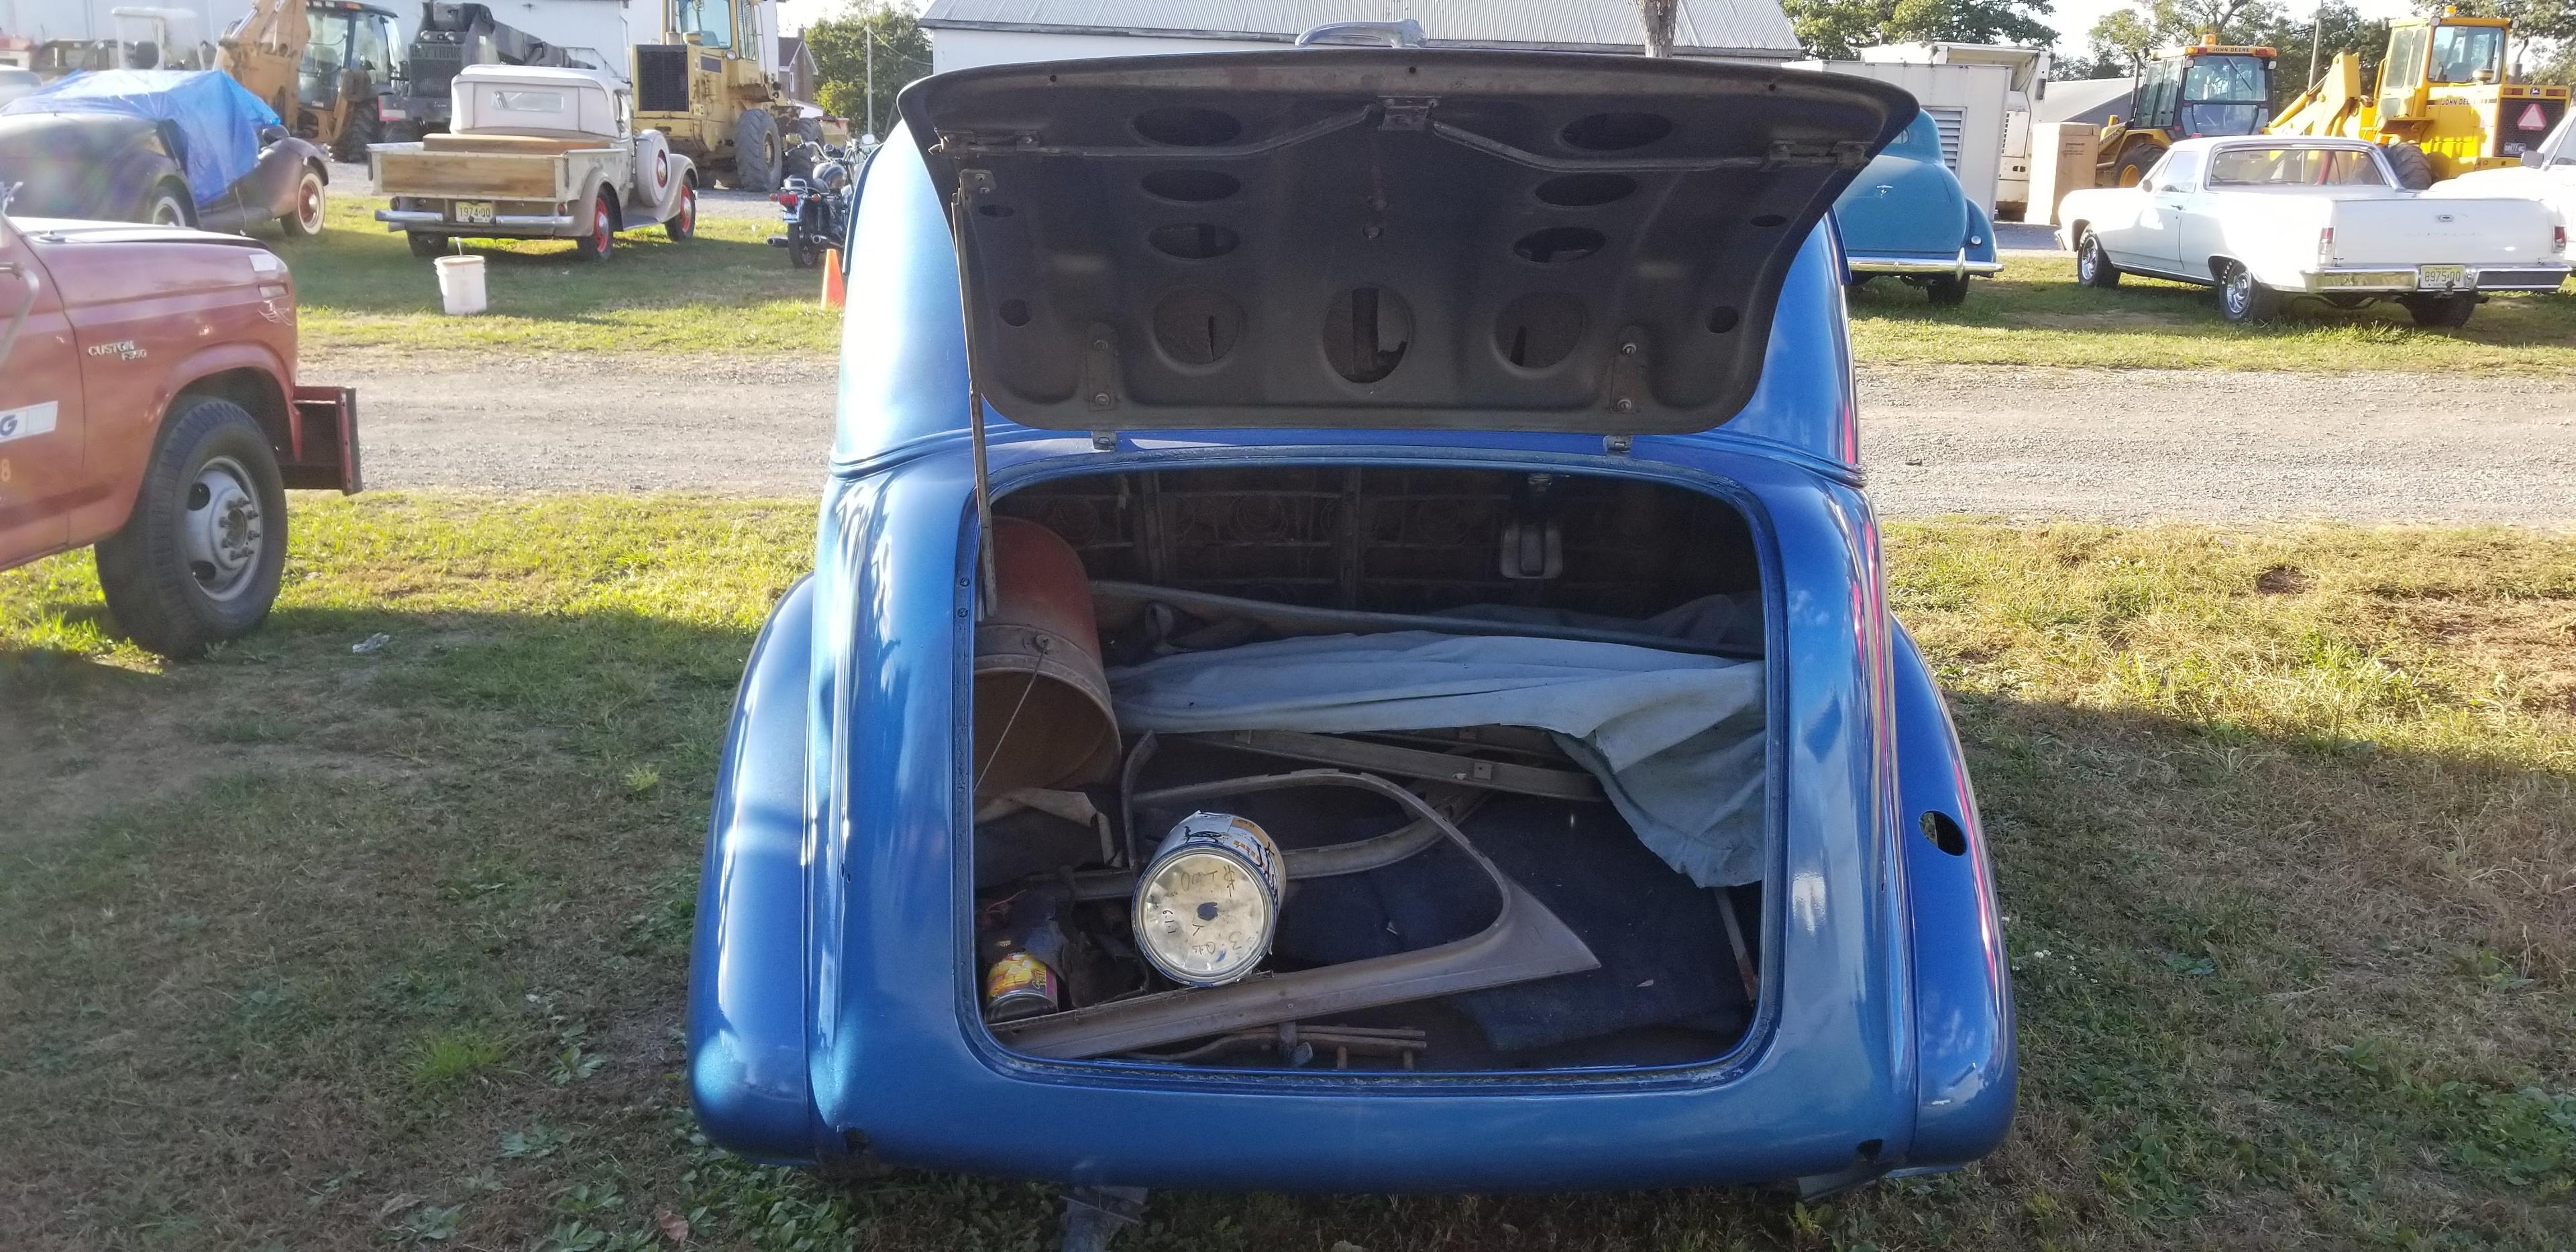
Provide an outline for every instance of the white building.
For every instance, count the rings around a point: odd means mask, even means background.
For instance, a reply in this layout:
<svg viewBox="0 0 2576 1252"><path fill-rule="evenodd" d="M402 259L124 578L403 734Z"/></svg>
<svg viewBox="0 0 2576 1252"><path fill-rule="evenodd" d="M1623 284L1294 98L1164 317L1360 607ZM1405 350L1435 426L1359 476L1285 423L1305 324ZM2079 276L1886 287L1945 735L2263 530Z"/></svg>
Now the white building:
<svg viewBox="0 0 2576 1252"><path fill-rule="evenodd" d="M2006 100L2011 71L2005 66L1986 64L1920 64L1874 61L1803 61L1796 66L1877 79L1911 92L1938 129L1944 163L1959 180L1965 194L1993 215L2003 179L2007 118ZM2026 196L2026 166L2021 183L2013 190Z"/></svg>
<svg viewBox="0 0 2576 1252"><path fill-rule="evenodd" d="M1886 45L1857 50L1864 62L1928 65L1967 65L2000 66L2010 73L2003 88L2001 157L1995 186L1987 206L1991 212L2000 208L2006 216L2018 217L2028 197L2031 154L2031 129L2035 109L2052 60L2044 48L1951 42L1920 42Z"/></svg>
<svg viewBox="0 0 2576 1252"><path fill-rule="evenodd" d="M1430 46L1621 53L1642 51L1642 28L1634 0L1232 0L931 0L919 23L931 34L934 73L991 64L1143 54L1261 50L1289 46L1302 31L1333 22L1417 20ZM1680 0L1674 40L1676 55L1780 64L1802 55L1792 27L1776 0Z"/></svg>

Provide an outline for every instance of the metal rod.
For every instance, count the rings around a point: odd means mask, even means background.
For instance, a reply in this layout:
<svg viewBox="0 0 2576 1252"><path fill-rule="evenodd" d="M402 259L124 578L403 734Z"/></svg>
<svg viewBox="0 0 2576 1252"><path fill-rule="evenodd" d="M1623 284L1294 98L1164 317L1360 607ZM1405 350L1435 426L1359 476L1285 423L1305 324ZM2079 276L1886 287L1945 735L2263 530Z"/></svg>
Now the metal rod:
<svg viewBox="0 0 2576 1252"><path fill-rule="evenodd" d="M961 315L970 332L964 338L963 348L967 373L971 460L978 529L977 617L981 619L995 610L998 594L984 408L974 354L975 314L965 248L967 186L980 172L961 172L959 184L949 203L949 219L956 246Z"/></svg>

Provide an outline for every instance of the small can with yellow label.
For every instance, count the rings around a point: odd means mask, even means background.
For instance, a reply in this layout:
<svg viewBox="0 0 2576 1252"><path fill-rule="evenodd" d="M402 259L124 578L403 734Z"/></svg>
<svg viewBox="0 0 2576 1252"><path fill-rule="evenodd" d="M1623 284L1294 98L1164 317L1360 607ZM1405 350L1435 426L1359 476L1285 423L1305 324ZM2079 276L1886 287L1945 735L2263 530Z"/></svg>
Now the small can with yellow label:
<svg viewBox="0 0 2576 1252"><path fill-rule="evenodd" d="M1007 1021L1056 1011L1061 1005L1061 985L1057 973L1043 961L1024 950L1006 955L992 964L985 977L985 1014L988 1021Z"/></svg>

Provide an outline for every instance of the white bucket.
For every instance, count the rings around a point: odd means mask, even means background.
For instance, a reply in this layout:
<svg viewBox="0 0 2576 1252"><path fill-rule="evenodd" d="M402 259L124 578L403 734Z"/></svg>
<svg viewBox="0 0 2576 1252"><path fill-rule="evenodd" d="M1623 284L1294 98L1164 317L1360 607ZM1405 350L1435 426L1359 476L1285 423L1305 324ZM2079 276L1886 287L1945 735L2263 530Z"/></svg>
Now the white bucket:
<svg viewBox="0 0 2576 1252"><path fill-rule="evenodd" d="M485 312L487 305L485 257L472 255L451 255L437 258L434 262L445 313L449 315L470 315Z"/></svg>

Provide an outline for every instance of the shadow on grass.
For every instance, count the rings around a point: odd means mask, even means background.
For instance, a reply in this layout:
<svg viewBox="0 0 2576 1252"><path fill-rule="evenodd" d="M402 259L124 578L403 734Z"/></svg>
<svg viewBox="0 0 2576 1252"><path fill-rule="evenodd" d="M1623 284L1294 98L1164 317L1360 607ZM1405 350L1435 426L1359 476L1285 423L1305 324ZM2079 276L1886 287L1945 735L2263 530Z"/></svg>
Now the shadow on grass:
<svg viewBox="0 0 2576 1252"><path fill-rule="evenodd" d="M2386 300L2358 310L2341 310L2314 296L2289 299L2280 318L2258 325L2234 326L2222 318L2211 288L2126 275L2118 288L2102 291L2074 282L2071 261L2014 260L2000 277L1972 281L1966 303L1954 309L1934 309L1919 289L1884 275L1847 289L1853 318L1967 327L2066 332L2111 332L2205 344L2214 337L2283 341L2354 338L2393 346L2446 341L2500 348L2563 348L2576 341L2576 299L2562 294L2498 293L2481 306L2465 328L2420 328L2402 307Z"/></svg>
<svg viewBox="0 0 2576 1252"><path fill-rule="evenodd" d="M0 880L0 1060L31 1151L0 1159L0 1223L40 1246L181 1240L319 1247L424 1238L501 1247L561 1236L567 1222L652 1244L663 1213L685 1215L699 1241L777 1248L840 1241L898 1251L1036 1245L1056 1220L1050 1188L915 1171L853 1189L736 1161L693 1139L676 1073L689 917L719 724L752 633L633 613L411 612L291 606L258 636L165 675L67 682L42 701L63 719L189 738L206 708L257 703L295 721L314 768L257 764L248 748L174 797L102 811ZM2368 1242L2414 1229L2540 1245L2564 1225L2576 1173L2569 1074L2549 1043L2569 1007L2565 906L2513 885L2497 862L2576 821L2566 772L2051 703L1977 699L1959 705L1992 835L2019 978L2025 1081L2021 1130L1992 1165L1962 1176L1897 1183L1816 1207L1732 1189L1536 1196L1162 1195L1122 1248L1214 1251L1354 1244L1374 1252L1732 1246Z"/></svg>

